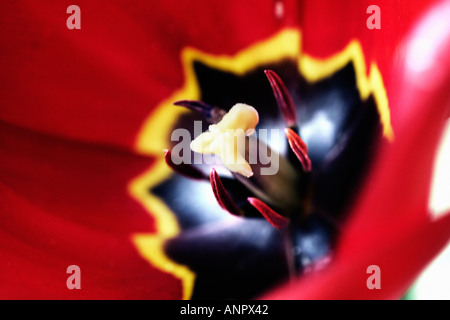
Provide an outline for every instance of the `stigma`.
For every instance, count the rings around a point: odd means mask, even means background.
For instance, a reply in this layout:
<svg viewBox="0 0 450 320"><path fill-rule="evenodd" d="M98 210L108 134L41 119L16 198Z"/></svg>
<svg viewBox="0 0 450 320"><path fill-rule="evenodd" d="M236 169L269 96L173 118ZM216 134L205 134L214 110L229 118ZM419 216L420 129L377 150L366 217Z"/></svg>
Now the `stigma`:
<svg viewBox="0 0 450 320"><path fill-rule="evenodd" d="M259 121L259 115L255 108L247 104L239 103L233 106L222 118L218 123L209 125L208 131L201 134L191 142L190 147L192 151L208 155L217 155L221 160L224 166L231 171L242 175L248 178L252 176L253 172L251 167L245 158L245 138L253 134Z"/></svg>

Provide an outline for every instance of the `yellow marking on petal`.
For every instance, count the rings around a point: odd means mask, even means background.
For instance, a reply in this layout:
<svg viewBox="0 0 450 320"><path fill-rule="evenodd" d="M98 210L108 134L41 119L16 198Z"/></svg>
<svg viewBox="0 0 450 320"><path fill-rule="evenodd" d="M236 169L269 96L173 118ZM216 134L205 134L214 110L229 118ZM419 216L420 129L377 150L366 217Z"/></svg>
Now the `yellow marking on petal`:
<svg viewBox="0 0 450 320"><path fill-rule="evenodd" d="M133 237L133 242L143 258L154 262L155 267L168 273L172 274L177 278L182 279L182 295L184 301L190 298L193 290L195 275L190 269L185 266L174 263L172 260L168 259L163 249L165 238L147 234L135 234Z"/></svg>
<svg viewBox="0 0 450 320"><path fill-rule="evenodd" d="M356 76L356 82L361 99L366 100L372 93L375 99L381 123L383 127L383 136L392 142L394 138L394 134L391 122L390 112L388 100L382 77L375 61L371 63L369 76L367 76L366 67L366 63L360 43L356 40L352 40L343 50L332 56L322 59L318 59L306 54L302 55L299 60L299 70L309 82L315 82L330 76L339 70L345 67L350 62L353 64Z"/></svg>
<svg viewBox="0 0 450 320"><path fill-rule="evenodd" d="M155 221L155 227L158 234L136 234L132 236L132 240L141 256L148 261L152 262L153 266L163 271L171 273L182 282L183 290L182 298L186 300L191 297L193 284L195 278L195 274L185 266L176 263L166 256L163 249L163 244L165 240L176 236L179 232L178 224L174 215L163 201L148 191L149 186L157 185L165 181L172 171L166 164L163 158L156 161L152 168L134 179L128 185L128 191L131 197L143 205L146 210L151 213Z"/></svg>
<svg viewBox="0 0 450 320"><path fill-rule="evenodd" d="M250 135L254 132L255 128L259 121L259 115L255 108L251 106L242 103L238 103L231 108L228 113L225 114L220 122L209 126L209 130L201 134L191 142L190 146L193 151L204 154L214 154L220 157L223 163L230 171L238 173L248 177L253 175L252 169L245 159L245 139L246 135Z"/></svg>

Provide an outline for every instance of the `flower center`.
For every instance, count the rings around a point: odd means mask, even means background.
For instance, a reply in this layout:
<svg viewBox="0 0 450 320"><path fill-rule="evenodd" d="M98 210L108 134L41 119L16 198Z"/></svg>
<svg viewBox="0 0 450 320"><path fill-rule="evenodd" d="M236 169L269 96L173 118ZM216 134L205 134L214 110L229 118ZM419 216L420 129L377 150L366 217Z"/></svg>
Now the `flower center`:
<svg viewBox="0 0 450 320"><path fill-rule="evenodd" d="M250 282L248 275L255 272L254 267L244 272L233 270L234 263L230 259L223 265L215 263L225 258L222 254L260 255L265 265L277 255L274 278L306 272L329 258L337 231L337 220L346 207L369 156L371 143L381 132L380 119L373 98L361 102L355 84L353 67L349 65L335 75L316 84L311 84L291 73L283 71L283 80L287 79L287 86L274 71L259 69L235 77L232 73L224 74L196 62L194 68L198 78L202 101L183 100L174 103L196 111L183 114L176 126L192 129L192 124L200 118L204 120L203 132L192 141L191 150L204 154L216 154L233 177L211 167L209 175L204 172L208 166L176 165L170 161L170 151L166 151L166 161L176 172L198 180L190 182L176 175L153 192L163 195L176 213L184 231L181 236L167 242L165 251L171 258L192 268L200 277L196 284L197 289L208 287L207 268L225 268L222 273L239 276L221 283L223 288L242 282L241 275ZM279 143L270 144L269 153L279 153L279 171L273 175L260 175L262 164L249 162L248 149L239 149L239 141L251 139L254 129L258 133L261 128L278 129L281 133ZM240 216L238 226L230 226L213 207L210 199L218 201L218 207L232 213L227 217ZM208 199L196 192L207 187L206 181L213 195ZM229 243L235 250L225 254ZM288 70L297 70L288 64ZM221 109L233 105L230 110ZM245 85L243 79L251 84ZM236 259L236 268L240 268Z"/></svg>

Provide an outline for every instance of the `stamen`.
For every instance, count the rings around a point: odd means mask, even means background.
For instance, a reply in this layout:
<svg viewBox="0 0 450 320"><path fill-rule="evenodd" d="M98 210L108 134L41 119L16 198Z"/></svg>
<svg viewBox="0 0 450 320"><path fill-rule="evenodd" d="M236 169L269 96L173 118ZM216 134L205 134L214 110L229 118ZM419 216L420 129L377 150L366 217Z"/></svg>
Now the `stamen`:
<svg viewBox="0 0 450 320"><path fill-rule="evenodd" d="M304 171L306 172L310 172L312 168L311 162L308 156L308 151L307 147L305 143L300 137L299 135L295 133L292 129L286 127L285 132L286 136L289 142L289 144L292 150L295 154L301 163Z"/></svg>
<svg viewBox="0 0 450 320"><path fill-rule="evenodd" d="M210 174L210 180L213 192L216 199L219 204L222 208L226 210L230 213L234 215L241 216L241 212L236 204L224 187L219 176L213 167Z"/></svg>
<svg viewBox="0 0 450 320"><path fill-rule="evenodd" d="M276 212L263 202L257 198L249 197L247 200L249 201L251 205L257 209L266 219L272 226L278 229L281 229L287 226L289 220L283 216L282 216Z"/></svg>
<svg viewBox="0 0 450 320"><path fill-rule="evenodd" d="M273 91L276 101L281 112L288 126L291 127L295 126L297 121L296 111L294 103L286 87L283 82L275 72L271 70L264 70L265 73L269 81Z"/></svg>
<svg viewBox="0 0 450 320"><path fill-rule="evenodd" d="M212 106L203 102L194 100L182 100L172 103L177 106L182 106L194 111L201 113L205 118L213 123L219 122L226 113L226 111L220 108Z"/></svg>
<svg viewBox="0 0 450 320"><path fill-rule="evenodd" d="M165 151L164 149L164 157L165 161L170 168L176 172L189 178L195 179L197 180L201 180L206 178L204 174L199 170L193 166L189 164L182 163L178 164L175 164L172 159L172 156L171 151L166 149Z"/></svg>

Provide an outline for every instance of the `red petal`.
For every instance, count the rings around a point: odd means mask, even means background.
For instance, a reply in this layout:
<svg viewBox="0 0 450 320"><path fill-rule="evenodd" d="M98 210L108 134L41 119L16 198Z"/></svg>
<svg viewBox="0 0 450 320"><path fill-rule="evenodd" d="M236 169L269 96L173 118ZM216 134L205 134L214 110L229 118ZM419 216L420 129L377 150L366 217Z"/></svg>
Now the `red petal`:
<svg viewBox="0 0 450 320"><path fill-rule="evenodd" d="M0 249L0 297L4 299L117 299L150 297L181 298L180 282L169 274L157 269L141 258L130 237L136 233L151 233L155 231L154 221L147 211L126 192L131 177L137 176L154 163L152 159L136 155L124 150L93 144L81 143L37 133L0 122L0 146L1 150L0 165L0 237L2 245ZM81 268L81 290L67 290L66 280L69 276L66 272L67 267L75 264Z"/></svg>
<svg viewBox="0 0 450 320"><path fill-rule="evenodd" d="M0 40L7 44L0 53L3 78L0 97L1 119L29 128L71 138L132 147L139 129L145 119L161 101L165 100L184 84L184 70L180 63L180 54L185 47L189 46L211 54L234 54L240 50L272 35L279 30L279 22L273 14L273 3L231 1L217 3L201 0L194 5L188 1L166 1L158 6L145 2L131 5L124 0L114 4L81 0L77 4L81 10L81 30L68 30L66 24L68 4L45 1L40 3L26 0L20 3L1 2L0 11L7 13L7 17L0 20ZM217 19L219 11L221 18Z"/></svg>

